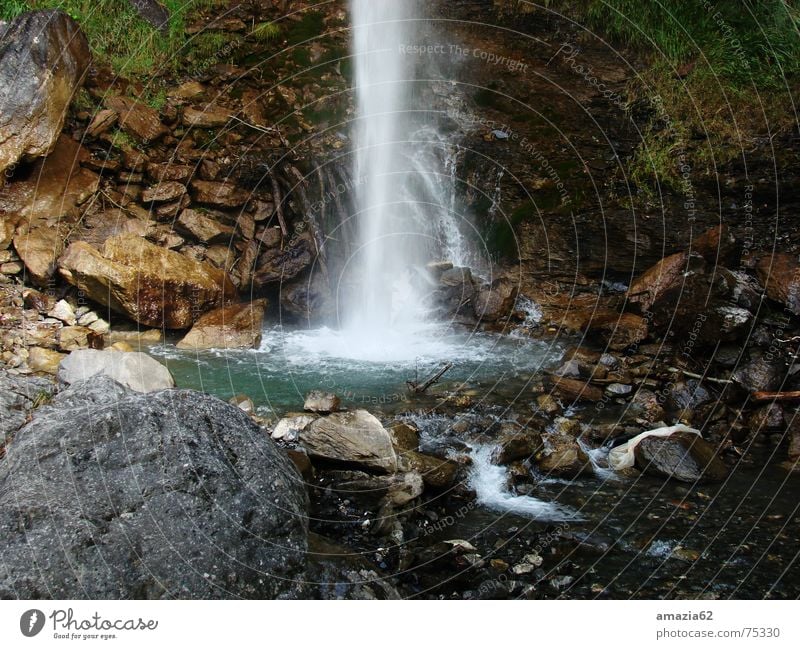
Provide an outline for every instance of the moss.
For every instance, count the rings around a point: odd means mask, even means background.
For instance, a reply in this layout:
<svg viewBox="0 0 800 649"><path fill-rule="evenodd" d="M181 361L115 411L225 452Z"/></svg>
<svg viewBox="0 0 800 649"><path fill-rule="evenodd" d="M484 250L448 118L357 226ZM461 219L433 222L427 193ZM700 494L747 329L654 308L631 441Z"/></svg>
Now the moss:
<svg viewBox="0 0 800 649"><path fill-rule="evenodd" d="M282 30L280 26L272 22L261 22L256 25L250 33L251 36L259 41L268 42L276 40L280 35Z"/></svg>
<svg viewBox="0 0 800 649"><path fill-rule="evenodd" d="M321 12L311 11L304 14L303 18L298 22L293 24L289 29L287 35L287 40L289 45L295 45L307 42L321 35L325 29L324 20L324 16Z"/></svg>

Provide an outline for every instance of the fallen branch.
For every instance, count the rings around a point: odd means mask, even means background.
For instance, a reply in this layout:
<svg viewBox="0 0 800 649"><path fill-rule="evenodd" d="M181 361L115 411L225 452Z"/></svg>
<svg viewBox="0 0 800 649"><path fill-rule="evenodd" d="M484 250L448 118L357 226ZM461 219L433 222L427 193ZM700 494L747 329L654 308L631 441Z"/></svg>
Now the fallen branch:
<svg viewBox="0 0 800 649"><path fill-rule="evenodd" d="M453 367L453 363L447 363L433 375L421 384L413 381L406 381L407 385L412 392L416 394L423 394L443 376L447 371Z"/></svg>
<svg viewBox="0 0 800 649"><path fill-rule="evenodd" d="M678 368L670 367L666 370L676 373L681 373L688 377L704 381L726 385L731 385L735 382L729 379L721 379L702 375Z"/></svg>
<svg viewBox="0 0 800 649"><path fill-rule="evenodd" d="M752 393L752 399L755 401L791 401L800 400L800 391L766 392L768 391L757 391Z"/></svg>

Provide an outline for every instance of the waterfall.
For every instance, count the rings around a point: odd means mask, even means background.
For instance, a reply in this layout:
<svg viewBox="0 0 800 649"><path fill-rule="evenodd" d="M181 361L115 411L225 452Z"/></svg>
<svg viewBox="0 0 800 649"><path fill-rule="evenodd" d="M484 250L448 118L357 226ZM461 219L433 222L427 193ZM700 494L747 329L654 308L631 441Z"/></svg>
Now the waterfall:
<svg viewBox="0 0 800 649"><path fill-rule="evenodd" d="M454 207L455 150L430 122L430 106L422 107L416 80L418 60L407 48L418 42L419 7L416 0L352 0L353 37L357 116L354 129L354 177L358 178L354 199L358 238L346 271L353 289L343 296L341 324L345 333L359 345L374 349L377 358L387 346L401 349L430 328L425 296L431 287L425 285L425 266L429 261L446 259L463 264L465 246Z"/></svg>

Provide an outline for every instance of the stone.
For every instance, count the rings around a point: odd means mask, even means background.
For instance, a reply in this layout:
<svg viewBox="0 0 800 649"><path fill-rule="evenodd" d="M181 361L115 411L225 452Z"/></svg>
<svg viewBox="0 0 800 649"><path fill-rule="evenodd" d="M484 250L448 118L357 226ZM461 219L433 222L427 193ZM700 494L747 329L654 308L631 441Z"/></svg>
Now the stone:
<svg viewBox="0 0 800 649"><path fill-rule="evenodd" d="M272 439L279 439L289 441L296 441L299 437L300 432L307 426L316 420L317 416L305 415L293 415L285 417L278 422L271 434Z"/></svg>
<svg viewBox="0 0 800 649"><path fill-rule="evenodd" d="M57 260L63 250L63 235L57 226L40 225L30 229L26 227L14 237L14 248L25 265L27 278L36 285L42 287L47 286L55 270Z"/></svg>
<svg viewBox="0 0 800 649"><path fill-rule="evenodd" d="M544 450L539 452L535 458L537 469L546 476L560 477L570 479L593 474L593 468L590 460L577 441L575 437L567 435L548 433L542 436L545 446Z"/></svg>
<svg viewBox="0 0 800 649"><path fill-rule="evenodd" d="M155 142L169 132L168 128L162 124L157 111L144 104L138 102L130 98L121 96L112 96L105 100L107 107L115 111L119 116L119 124L123 131L143 143Z"/></svg>
<svg viewBox="0 0 800 649"><path fill-rule="evenodd" d="M20 274L24 270L24 266L20 261L16 261L0 264L0 273L7 275L16 275Z"/></svg>
<svg viewBox="0 0 800 649"><path fill-rule="evenodd" d="M195 179L190 184L193 196L197 202L218 207L227 208L235 208L240 207L246 203L250 197L249 193L230 182L220 182L199 180Z"/></svg>
<svg viewBox="0 0 800 649"><path fill-rule="evenodd" d="M184 209L180 214L176 222L176 226L180 231L193 237L200 242L207 244L215 244L229 242L232 240L234 231L232 227L221 224L216 220L207 216L198 210L190 209Z"/></svg>
<svg viewBox="0 0 800 649"><path fill-rule="evenodd" d="M389 473L397 471L397 458L391 442L391 438L378 419L365 410L356 410L352 412L336 413L315 420L300 431L299 438L310 457L333 461L349 463Z"/></svg>
<svg viewBox="0 0 800 649"><path fill-rule="evenodd" d="M110 324L103 319L98 317L98 318L92 321L87 327L99 335L104 335L110 332Z"/></svg>
<svg viewBox="0 0 800 649"><path fill-rule="evenodd" d="M404 451L400 457L400 463L410 470L420 475L425 485L435 489L446 489L452 486L455 481L459 468L458 464L450 460L435 457L414 451Z"/></svg>
<svg viewBox="0 0 800 649"><path fill-rule="evenodd" d="M610 309L598 309L593 311L581 328L585 333L597 335L607 346L610 350L620 351L639 343L647 338L649 331L648 320L634 313L618 313Z"/></svg>
<svg viewBox="0 0 800 649"><path fill-rule="evenodd" d="M575 379L556 377L547 377L546 382L551 388L553 392L566 399L574 401L588 401L597 402L603 400L603 391L600 389L581 380Z"/></svg>
<svg viewBox="0 0 800 649"><path fill-rule="evenodd" d="M175 181L184 184L190 180L194 172L194 167L170 162L165 163L151 163L147 165L147 173L148 177L157 182Z"/></svg>
<svg viewBox="0 0 800 649"><path fill-rule="evenodd" d="M443 270L438 282L443 286L448 287L459 287L465 284L473 284L473 279L472 274L470 269L466 267L453 267L451 264L449 269Z"/></svg>
<svg viewBox="0 0 800 649"><path fill-rule="evenodd" d="M205 91L205 86L199 82L194 80L190 80L185 82L173 90L169 91L168 95L173 98L182 100L191 99L203 94Z"/></svg>
<svg viewBox="0 0 800 649"><path fill-rule="evenodd" d="M231 398L228 403L236 407L251 416L255 414L255 405L252 399L246 395L240 394Z"/></svg>
<svg viewBox="0 0 800 649"><path fill-rule="evenodd" d="M332 310L330 288L321 273L317 272L309 278L300 278L286 284L282 285L280 299L281 309L283 313L296 317L306 322L323 320L330 315Z"/></svg>
<svg viewBox="0 0 800 649"><path fill-rule="evenodd" d="M187 191L185 186L180 183L172 181L166 181L145 190L142 194L142 201L146 203L162 203L174 201L183 197Z"/></svg>
<svg viewBox="0 0 800 649"><path fill-rule="evenodd" d="M733 258L736 248L736 240L727 224L721 224L708 230L693 240L691 246L691 250L702 256L709 265L716 266L724 266L737 261Z"/></svg>
<svg viewBox="0 0 800 649"><path fill-rule="evenodd" d="M764 356L756 355L755 357L740 365L731 377L734 382L749 392L762 391L772 391L778 389L783 378L783 374L778 365L776 360L767 360Z"/></svg>
<svg viewBox="0 0 800 649"><path fill-rule="evenodd" d="M225 126L232 118L233 112L225 108L213 104L209 104L201 109L196 109L188 106L184 109L183 116L183 124L188 127L211 128L220 128Z"/></svg>
<svg viewBox="0 0 800 649"><path fill-rule="evenodd" d="M797 256L784 253L776 253L761 257L756 267L757 276L764 287L769 298L785 306L795 315L800 315L800 263L798 263Z"/></svg>
<svg viewBox="0 0 800 649"><path fill-rule="evenodd" d="M141 18L166 35L169 31L169 11L157 0L129 0L129 4L133 6Z"/></svg>
<svg viewBox="0 0 800 649"><path fill-rule="evenodd" d="M144 395L132 392L105 376L72 385L34 413L34 419L14 436L0 468L0 534L4 541L0 577L0 597L7 599L222 599L226 598L265 599L297 597L304 573L307 544L307 498L301 477L288 459L243 412L211 396L187 390L169 390Z"/></svg>
<svg viewBox="0 0 800 649"><path fill-rule="evenodd" d="M28 367L35 372L40 372L53 375L57 373L59 365L66 355L53 350L40 347L29 347Z"/></svg>
<svg viewBox="0 0 800 649"><path fill-rule="evenodd" d="M408 451L416 451L419 447L419 431L413 426L405 422L394 422L387 429L391 437L394 448L399 452Z"/></svg>
<svg viewBox="0 0 800 649"><path fill-rule="evenodd" d="M70 101L81 84L92 59L88 42L79 25L64 12L56 10L24 12L9 23L0 22L0 39L3 45L0 51L0 186L5 178L5 173L20 160L27 161L50 154L61 134Z"/></svg>
<svg viewBox="0 0 800 649"><path fill-rule="evenodd" d="M176 346L180 349L225 349L248 348L257 349L261 342L264 315L267 304L266 299L262 298L246 303L236 304L218 308L202 315L194 324L189 332Z"/></svg>
<svg viewBox="0 0 800 649"><path fill-rule="evenodd" d="M14 433L28 421L31 413L45 402L49 401L56 390L56 386L52 379L35 376L22 376L10 374L7 370L0 367L0 449L9 440Z"/></svg>
<svg viewBox="0 0 800 649"><path fill-rule="evenodd" d="M628 395L632 392L633 388L631 385L625 384L613 383L606 386L605 390L606 394L619 397Z"/></svg>
<svg viewBox="0 0 800 649"><path fill-rule="evenodd" d="M489 287L479 290L473 301L473 306L475 317L482 321L494 322L508 317L515 305L517 294L517 286L508 279L500 278L492 283Z"/></svg>
<svg viewBox="0 0 800 649"><path fill-rule="evenodd" d="M664 419L665 413L662 404L663 399L650 390L641 388L636 391L628 407L628 412L631 416L639 418L651 423L655 423Z"/></svg>
<svg viewBox="0 0 800 649"><path fill-rule="evenodd" d="M777 403L771 403L760 407L752 413L748 419L748 427L753 434L768 434L776 432L782 432L785 425L785 420L784 411L781 405Z"/></svg>
<svg viewBox="0 0 800 649"><path fill-rule="evenodd" d="M24 307L28 309L33 309L37 311L41 314L45 314L52 309L55 304L55 300L52 296L33 289L24 289L22 294Z"/></svg>
<svg viewBox="0 0 800 649"><path fill-rule="evenodd" d="M257 266L253 276L253 284L258 288L269 284L286 282L298 276L312 264L316 256L313 240L310 234L306 233L298 237L294 237L288 246L282 249L277 247L266 249L258 259Z"/></svg>
<svg viewBox="0 0 800 649"><path fill-rule="evenodd" d="M318 390L313 390L306 395L304 406L305 411L323 414L327 414L339 411L341 403L339 397L332 393L328 393Z"/></svg>
<svg viewBox="0 0 800 649"><path fill-rule="evenodd" d="M679 432L667 437L649 437L642 440L635 448L636 468L649 475L671 478L684 482L716 482L724 480L728 474L727 467L717 456L713 447L699 436L692 433Z"/></svg>
<svg viewBox="0 0 800 649"><path fill-rule="evenodd" d="M57 302L47 314L50 317L58 319L67 325L75 325L77 321L75 313L72 307L67 301L62 299ZM81 325L89 324L82 322Z"/></svg>
<svg viewBox="0 0 800 649"><path fill-rule="evenodd" d="M701 256L692 253L682 252L667 256L634 280L628 290L627 296L630 303L638 305L642 312L650 311L655 304L668 292L680 291L687 273L705 270L705 262Z"/></svg>
<svg viewBox="0 0 800 649"><path fill-rule="evenodd" d="M493 452L491 458L493 463L501 465L506 465L519 460L526 460L534 457L543 447L543 443L541 434L531 431L523 431L515 433L505 433L498 441L498 446Z"/></svg>
<svg viewBox="0 0 800 649"><path fill-rule="evenodd" d="M96 137L113 127L118 121L119 116L116 111L109 109L101 109L93 116L92 120L87 128L86 133L87 137Z"/></svg>
<svg viewBox="0 0 800 649"><path fill-rule="evenodd" d="M175 387L175 383L168 369L153 358L142 352L132 352L84 350L73 352L63 360L56 376L61 383L72 384L99 375L107 376L124 386L137 392L151 392Z"/></svg>
<svg viewBox="0 0 800 649"><path fill-rule="evenodd" d="M172 329L187 329L204 313L228 302L236 295L236 290L226 272L205 262L198 262L176 252L164 249L134 235L118 235L105 241L102 253L83 242L72 243L59 261L59 272L65 280L82 291L91 299L120 313L145 326Z"/></svg>
<svg viewBox="0 0 800 649"><path fill-rule="evenodd" d="M75 325L77 326L66 326L60 329L58 335L58 349L65 352L87 349L102 349L104 343L103 336L88 328Z"/></svg>

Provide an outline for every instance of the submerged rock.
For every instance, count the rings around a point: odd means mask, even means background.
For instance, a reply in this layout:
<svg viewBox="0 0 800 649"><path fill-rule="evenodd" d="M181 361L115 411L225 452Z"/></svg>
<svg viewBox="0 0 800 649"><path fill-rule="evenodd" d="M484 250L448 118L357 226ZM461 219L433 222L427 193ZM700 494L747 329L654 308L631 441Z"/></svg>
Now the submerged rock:
<svg viewBox="0 0 800 649"><path fill-rule="evenodd" d="M303 428L299 433L300 440L311 457L327 460L350 463L391 473L397 470L397 459L389 433L385 430L378 419L365 410L358 410L351 412L337 413L317 419Z"/></svg>
<svg viewBox="0 0 800 649"><path fill-rule="evenodd" d="M685 482L711 481L723 481L728 475L728 469L717 456L713 447L699 436L691 433L680 432L667 437L649 437L641 441L635 448L636 467L647 474L672 478Z"/></svg>
<svg viewBox="0 0 800 649"><path fill-rule="evenodd" d="M167 389L175 387L174 379L166 367L145 353L138 352L105 351L93 350L78 350L62 360L56 376L61 383L71 384L86 380L99 375L107 376L124 386L134 391L143 393Z"/></svg>
<svg viewBox="0 0 800 649"><path fill-rule="evenodd" d="M16 433L0 469L0 533L4 540L3 560L0 564L0 597L30 599L276 598L295 595L305 566L307 500L301 477L283 454L243 412L217 399L192 391L165 391L144 395L132 392L105 376L71 386L35 413L33 421Z"/></svg>

